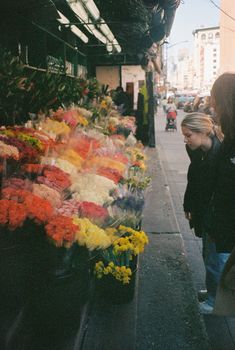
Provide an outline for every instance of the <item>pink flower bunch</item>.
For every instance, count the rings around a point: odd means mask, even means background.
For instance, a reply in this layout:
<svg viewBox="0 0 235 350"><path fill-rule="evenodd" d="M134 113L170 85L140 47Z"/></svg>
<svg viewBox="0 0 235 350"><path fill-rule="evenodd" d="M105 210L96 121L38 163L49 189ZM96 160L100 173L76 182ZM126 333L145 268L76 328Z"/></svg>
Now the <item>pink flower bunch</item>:
<svg viewBox="0 0 235 350"><path fill-rule="evenodd" d="M14 146L5 144L3 141L0 141L0 158L8 159L11 158L15 160L19 160L19 153L18 149Z"/></svg>
<svg viewBox="0 0 235 350"><path fill-rule="evenodd" d="M74 113L75 115L75 111L69 110L65 112L64 112L62 116L63 121L71 127L74 128L76 127L78 123L77 118L76 120Z"/></svg>
<svg viewBox="0 0 235 350"><path fill-rule="evenodd" d="M94 138L88 136L83 134L81 134L77 136L77 137L70 140L70 147L76 151L83 159L86 159L88 155L92 153L99 148L100 148L100 142Z"/></svg>
<svg viewBox="0 0 235 350"><path fill-rule="evenodd" d="M9 179L4 179L3 184L3 188L6 187L7 187L24 190L31 191L32 189L32 183L31 181L27 179L24 179L13 177Z"/></svg>
<svg viewBox="0 0 235 350"><path fill-rule="evenodd" d="M61 206L56 210L57 214L58 214L70 217L78 215L79 213L80 202L74 199L69 199L71 200L67 200L63 201Z"/></svg>
<svg viewBox="0 0 235 350"><path fill-rule="evenodd" d="M22 162L30 162L34 163L38 162L39 157L40 155L38 151L30 145L26 143L26 142L15 137L10 137L0 136L0 141L3 141L5 144L13 146L17 148L19 152L19 160Z"/></svg>
<svg viewBox="0 0 235 350"><path fill-rule="evenodd" d="M61 205L61 196L59 192L54 189L47 186L43 184L33 184L32 187L32 191L33 193L41 198L48 200L51 204L53 208L60 207Z"/></svg>

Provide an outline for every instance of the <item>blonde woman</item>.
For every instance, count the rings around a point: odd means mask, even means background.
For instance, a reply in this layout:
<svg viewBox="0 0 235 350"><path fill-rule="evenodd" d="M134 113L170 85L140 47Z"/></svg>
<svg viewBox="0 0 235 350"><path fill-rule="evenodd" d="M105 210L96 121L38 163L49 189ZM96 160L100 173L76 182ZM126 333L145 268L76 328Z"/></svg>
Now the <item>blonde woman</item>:
<svg viewBox="0 0 235 350"><path fill-rule="evenodd" d="M213 212L211 204L213 195L215 189L216 177L220 147L221 143L215 132L213 121L210 117L202 113L195 112L186 115L181 124L182 131L186 145L186 149L191 161L189 166L187 178L188 181L184 197L184 206L185 216L189 221L191 228L194 228L195 235L202 238L203 256L206 272L206 284L207 290L206 299L199 305L201 313L211 313L213 310L218 283L224 266L229 254L220 254L216 252L215 244L211 238L213 231Z"/></svg>

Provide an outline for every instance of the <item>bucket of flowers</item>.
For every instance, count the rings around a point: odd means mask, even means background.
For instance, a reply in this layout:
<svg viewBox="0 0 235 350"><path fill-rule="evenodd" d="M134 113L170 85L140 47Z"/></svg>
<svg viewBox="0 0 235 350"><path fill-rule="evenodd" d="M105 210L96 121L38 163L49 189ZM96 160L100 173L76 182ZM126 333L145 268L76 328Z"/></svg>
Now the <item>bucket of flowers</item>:
<svg viewBox="0 0 235 350"><path fill-rule="evenodd" d="M144 231L138 231L126 226L121 225L116 229L112 229L113 241L112 245L106 249L100 250L100 253L97 258L94 268L94 274L96 278L96 288L97 292L113 303L125 303L130 301L134 298L136 275L138 268L138 255L143 252L146 244L148 243L148 238Z"/></svg>
<svg viewBox="0 0 235 350"><path fill-rule="evenodd" d="M10 308L18 311L24 306L27 313L23 316L36 330L44 329L55 332L76 327L81 315L81 310L89 296L90 279L88 261L88 250L84 247L80 247L76 237L80 229L73 219L64 215L57 214L49 201L38 196L28 189L21 189L12 186L20 185L27 186L22 179L11 179L11 187L4 187L0 194L0 283L1 287L0 294L0 307L6 309L6 315ZM26 184L29 186L29 179Z"/></svg>

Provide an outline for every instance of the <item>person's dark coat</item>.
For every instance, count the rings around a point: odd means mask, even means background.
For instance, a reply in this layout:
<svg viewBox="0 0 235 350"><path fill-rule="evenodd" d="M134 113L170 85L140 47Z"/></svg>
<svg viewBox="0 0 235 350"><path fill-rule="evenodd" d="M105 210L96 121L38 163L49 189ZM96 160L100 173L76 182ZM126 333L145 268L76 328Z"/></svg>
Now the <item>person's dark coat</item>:
<svg viewBox="0 0 235 350"><path fill-rule="evenodd" d="M235 140L232 142L228 142L224 140L222 144L220 153L219 157L219 161L217 175L217 180L215 190L214 200L215 220L215 229L213 237L215 240L217 252L231 252L235 245Z"/></svg>
<svg viewBox="0 0 235 350"><path fill-rule="evenodd" d="M193 151L186 145L186 149L190 158L191 162L188 169L187 179L188 181L184 197L184 212L191 212L192 218L190 221L190 227L193 228L196 236L201 237L205 230L208 234L213 225L211 212L211 205L210 205L214 189L215 189L216 175L216 171L218 163L218 155L221 143L216 136L212 136L212 145L209 151L205 152L199 149Z"/></svg>
<svg viewBox="0 0 235 350"><path fill-rule="evenodd" d="M130 112L130 99L129 95L125 92L121 90L122 91L118 91L116 95L113 100L114 100L114 102L118 107L122 106L122 110L121 114L124 115L128 115Z"/></svg>

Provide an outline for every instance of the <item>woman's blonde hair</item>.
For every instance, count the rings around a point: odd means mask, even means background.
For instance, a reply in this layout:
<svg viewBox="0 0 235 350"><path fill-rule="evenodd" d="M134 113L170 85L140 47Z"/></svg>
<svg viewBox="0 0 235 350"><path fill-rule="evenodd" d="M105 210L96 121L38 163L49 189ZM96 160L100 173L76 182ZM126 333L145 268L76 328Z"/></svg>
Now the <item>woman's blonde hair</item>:
<svg viewBox="0 0 235 350"><path fill-rule="evenodd" d="M195 132L199 133L203 133L209 136L214 134L214 123L212 119L212 118L205 114L196 112L194 113L190 113L185 116L181 123L181 127L186 127L192 131Z"/></svg>

